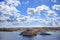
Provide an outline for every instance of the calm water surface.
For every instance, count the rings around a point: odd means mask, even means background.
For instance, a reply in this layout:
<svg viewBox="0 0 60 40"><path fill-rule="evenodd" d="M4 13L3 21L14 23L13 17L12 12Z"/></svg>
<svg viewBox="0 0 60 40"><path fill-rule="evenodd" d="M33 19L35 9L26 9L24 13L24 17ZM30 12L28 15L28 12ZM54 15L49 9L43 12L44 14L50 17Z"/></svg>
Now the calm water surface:
<svg viewBox="0 0 60 40"><path fill-rule="evenodd" d="M41 35L34 36L32 37L28 37L20 35L18 35L22 32L20 31L17 31L13 32L0 32L0 40L60 40L60 32L59 31L55 32L47 32L49 33L53 34L49 36L50 35L45 36Z"/></svg>

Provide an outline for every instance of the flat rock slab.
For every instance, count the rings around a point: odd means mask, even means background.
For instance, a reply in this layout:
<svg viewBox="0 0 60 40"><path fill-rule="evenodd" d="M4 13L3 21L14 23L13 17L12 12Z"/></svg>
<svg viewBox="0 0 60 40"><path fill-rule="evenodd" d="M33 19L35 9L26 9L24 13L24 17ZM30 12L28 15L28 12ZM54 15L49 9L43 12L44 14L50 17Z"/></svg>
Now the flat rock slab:
<svg viewBox="0 0 60 40"><path fill-rule="evenodd" d="M51 34L43 32L41 33L39 34L41 35L51 35Z"/></svg>

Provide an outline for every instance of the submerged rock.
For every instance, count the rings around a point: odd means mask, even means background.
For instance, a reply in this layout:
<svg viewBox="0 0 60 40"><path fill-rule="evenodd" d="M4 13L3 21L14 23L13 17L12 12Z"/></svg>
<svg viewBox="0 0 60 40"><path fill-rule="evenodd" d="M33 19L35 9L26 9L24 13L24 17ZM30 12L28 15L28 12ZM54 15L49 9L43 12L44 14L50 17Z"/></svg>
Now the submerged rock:
<svg viewBox="0 0 60 40"><path fill-rule="evenodd" d="M41 35L51 35L51 34L43 32L41 33L39 34Z"/></svg>

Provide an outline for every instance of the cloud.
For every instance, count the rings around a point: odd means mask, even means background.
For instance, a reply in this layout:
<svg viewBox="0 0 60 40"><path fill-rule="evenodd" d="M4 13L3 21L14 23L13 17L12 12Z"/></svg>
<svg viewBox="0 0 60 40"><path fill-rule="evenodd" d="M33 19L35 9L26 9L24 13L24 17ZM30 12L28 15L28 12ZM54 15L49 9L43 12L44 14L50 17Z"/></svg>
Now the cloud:
<svg viewBox="0 0 60 40"><path fill-rule="evenodd" d="M50 0L55 3L58 1L56 0Z"/></svg>
<svg viewBox="0 0 60 40"><path fill-rule="evenodd" d="M27 11L28 14L36 14L40 15L41 13L39 12L43 11L49 14L46 16L52 16L50 15L55 16L57 16L56 12L52 10L47 6L46 5L42 5L37 7L35 8L37 9L33 8L28 8Z"/></svg>
<svg viewBox="0 0 60 40"><path fill-rule="evenodd" d="M58 20L56 18L58 18L57 16L59 15L54 10L52 10L47 6L46 5L42 5L35 8L28 8L27 11L28 14L32 14L37 17L35 14L37 14L40 15L40 16L38 16L39 18L36 19L34 16L34 21L38 21L39 22L39 25L43 27L43 26L46 26L46 27L59 27L60 26L60 22L58 22ZM43 10L45 12L44 14L46 18L45 19L40 17L40 16L42 16L42 15L40 15ZM38 25L38 24L35 24ZM32 18L33 18L33 17ZM41 25L40 24L41 24ZM42 25L43 25L43 26Z"/></svg>
<svg viewBox="0 0 60 40"><path fill-rule="evenodd" d="M28 14L36 14L40 15L40 12L43 11L48 11L49 9L50 8L45 5L42 5L37 7L35 8L37 9L33 8L28 8L27 11Z"/></svg>
<svg viewBox="0 0 60 40"><path fill-rule="evenodd" d="M22 1L22 4L29 4L29 1Z"/></svg>
<svg viewBox="0 0 60 40"><path fill-rule="evenodd" d="M5 0L7 3L7 5L16 6L21 5L21 3L17 0Z"/></svg>
<svg viewBox="0 0 60 40"><path fill-rule="evenodd" d="M19 21L16 19L20 17L20 12L21 11L17 10L16 6L21 5L21 3L17 0L3 0L5 1L1 1L0 4L0 24L4 25L9 25L9 22L12 26L13 22L17 23ZM2 24L2 22L3 22L3 23ZM7 24L5 24L5 23L6 23ZM0 25L0 26L1 26L2 25Z"/></svg>
<svg viewBox="0 0 60 40"><path fill-rule="evenodd" d="M28 8L27 11L28 15L27 16L21 15L19 9L18 11L16 7L19 5L21 5L21 3L17 0L7 0L0 2L0 26L4 27L3 26L3 25L6 26L12 26L10 27L18 25L16 26L28 26L26 27L31 26L31 27L33 26L37 27L36 26L40 27L38 26L44 27L45 26L50 27L55 26L59 27L60 26L60 22L57 20L60 20L60 18L56 16L58 16L58 15L55 11L50 9L48 6L44 5L38 6L35 8ZM39 16L42 16L41 13L43 11L47 13L44 13L46 18L42 18ZM54 16L52 18L48 16ZM33 14L31 17L30 14ZM54 6L53 9L55 9ZM57 8L59 8L58 6ZM36 14L38 15L35 15Z"/></svg>
<svg viewBox="0 0 60 40"><path fill-rule="evenodd" d="M35 8L28 8L27 10L28 14L34 14L35 12Z"/></svg>
<svg viewBox="0 0 60 40"><path fill-rule="evenodd" d="M30 23L35 20L35 19L29 16L23 16L25 17L21 18L20 19L21 22L29 24Z"/></svg>
<svg viewBox="0 0 60 40"><path fill-rule="evenodd" d="M49 17L50 16L58 16L58 15L55 11L51 10L49 10L47 12Z"/></svg>
<svg viewBox="0 0 60 40"><path fill-rule="evenodd" d="M45 25L49 26L54 27L59 27L60 25L59 21L56 19L58 17L54 18L51 18L50 21L47 22L46 20L47 24Z"/></svg>
<svg viewBox="0 0 60 40"><path fill-rule="evenodd" d="M49 10L49 7L45 5L40 5L42 6L38 6L36 9L36 11L43 11L41 10L45 11Z"/></svg>
<svg viewBox="0 0 60 40"><path fill-rule="evenodd" d="M60 10L60 5L55 4L55 5L52 6L52 8L56 10Z"/></svg>

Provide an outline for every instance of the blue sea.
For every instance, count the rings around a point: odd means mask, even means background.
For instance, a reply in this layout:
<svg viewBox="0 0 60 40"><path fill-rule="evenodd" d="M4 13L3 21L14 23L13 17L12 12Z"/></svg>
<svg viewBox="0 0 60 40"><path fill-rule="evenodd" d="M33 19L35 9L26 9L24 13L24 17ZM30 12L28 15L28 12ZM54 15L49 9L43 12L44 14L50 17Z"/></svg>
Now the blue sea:
<svg viewBox="0 0 60 40"><path fill-rule="evenodd" d="M60 40L60 31L52 32L54 31L46 32L51 34L52 35L47 35L43 36L45 35L40 35L38 34L35 36L30 37L19 35L22 31L16 31L12 32L0 32L0 40Z"/></svg>

